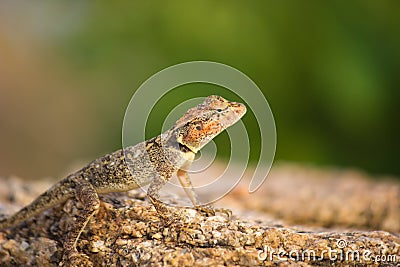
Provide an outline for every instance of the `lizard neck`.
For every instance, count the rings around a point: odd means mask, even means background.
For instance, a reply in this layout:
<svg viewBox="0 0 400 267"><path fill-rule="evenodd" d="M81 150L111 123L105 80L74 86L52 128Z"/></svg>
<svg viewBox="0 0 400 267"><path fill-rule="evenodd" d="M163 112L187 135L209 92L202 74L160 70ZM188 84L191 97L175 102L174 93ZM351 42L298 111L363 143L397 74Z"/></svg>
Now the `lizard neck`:
<svg viewBox="0 0 400 267"><path fill-rule="evenodd" d="M179 148L181 152L186 153L190 152L195 153L195 152L190 149L190 148L185 145L178 142Z"/></svg>
<svg viewBox="0 0 400 267"><path fill-rule="evenodd" d="M168 149L169 150L174 151L178 153L184 158L189 161L192 161L194 158L196 153L187 146L178 141L178 135L179 131L171 129L162 134L161 137L164 148Z"/></svg>

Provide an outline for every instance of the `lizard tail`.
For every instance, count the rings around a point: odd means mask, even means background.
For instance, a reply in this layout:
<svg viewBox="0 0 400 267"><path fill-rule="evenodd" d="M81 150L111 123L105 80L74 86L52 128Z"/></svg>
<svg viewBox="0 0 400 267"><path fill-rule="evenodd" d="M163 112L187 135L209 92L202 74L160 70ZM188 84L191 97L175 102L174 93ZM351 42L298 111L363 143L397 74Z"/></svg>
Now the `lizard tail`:
<svg viewBox="0 0 400 267"><path fill-rule="evenodd" d="M73 188L72 183L68 178L57 183L45 192L43 193L30 204L26 206L14 214L9 216L4 215L0 215L0 230L1 230L15 226L25 220L43 211L60 203L64 202L68 199L74 196Z"/></svg>

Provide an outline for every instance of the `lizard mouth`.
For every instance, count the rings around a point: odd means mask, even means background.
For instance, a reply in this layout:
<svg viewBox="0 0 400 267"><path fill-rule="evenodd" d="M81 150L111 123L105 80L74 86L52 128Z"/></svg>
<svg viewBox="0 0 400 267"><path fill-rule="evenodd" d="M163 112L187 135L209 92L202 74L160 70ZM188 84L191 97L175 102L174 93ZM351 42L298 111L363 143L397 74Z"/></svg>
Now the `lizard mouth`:
<svg viewBox="0 0 400 267"><path fill-rule="evenodd" d="M235 113L239 114L240 118L245 114L247 110L245 105L241 103L237 102L231 102L229 107L233 109Z"/></svg>
<svg viewBox="0 0 400 267"><path fill-rule="evenodd" d="M195 152L187 146L183 144L179 143L178 142L180 151L185 153L190 152L197 153Z"/></svg>

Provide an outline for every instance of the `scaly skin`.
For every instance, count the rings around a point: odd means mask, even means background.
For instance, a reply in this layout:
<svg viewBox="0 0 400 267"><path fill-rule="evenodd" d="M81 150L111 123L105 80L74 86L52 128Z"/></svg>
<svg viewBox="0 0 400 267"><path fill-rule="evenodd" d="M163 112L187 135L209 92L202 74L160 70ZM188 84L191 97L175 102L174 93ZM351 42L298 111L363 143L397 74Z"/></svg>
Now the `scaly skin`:
<svg viewBox="0 0 400 267"><path fill-rule="evenodd" d="M193 160L196 153L218 134L238 121L246 113L246 108L243 104L228 101L219 96L209 96L199 105L190 109L166 132L145 142L117 151L95 160L80 170L57 183L30 204L11 216L2 219L0 223L0 229L10 228L31 217L49 208L66 201L71 198L76 198L84 207L82 213L75 221L66 237L64 244L64 257L72 263L77 258L86 257L77 252L76 245L80 235L91 217L98 212L100 204L98 194L113 192L119 192L126 191L150 184L147 194L149 198L162 218L167 220L169 216L167 206L159 200L159 193L161 189L174 174L176 174L194 206L200 210L212 213L213 209L201 207L193 188L189 177L186 171Z"/></svg>

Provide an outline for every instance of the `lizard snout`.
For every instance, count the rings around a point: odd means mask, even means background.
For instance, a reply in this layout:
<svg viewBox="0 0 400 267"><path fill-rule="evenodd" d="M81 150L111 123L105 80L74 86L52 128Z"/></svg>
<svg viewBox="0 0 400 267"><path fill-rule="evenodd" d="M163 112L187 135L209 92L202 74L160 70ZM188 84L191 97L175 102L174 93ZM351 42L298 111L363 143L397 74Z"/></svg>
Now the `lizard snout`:
<svg viewBox="0 0 400 267"><path fill-rule="evenodd" d="M246 113L247 109L245 105L241 103L237 102L231 102L230 105L232 109L233 109L235 113L239 115L241 117Z"/></svg>

